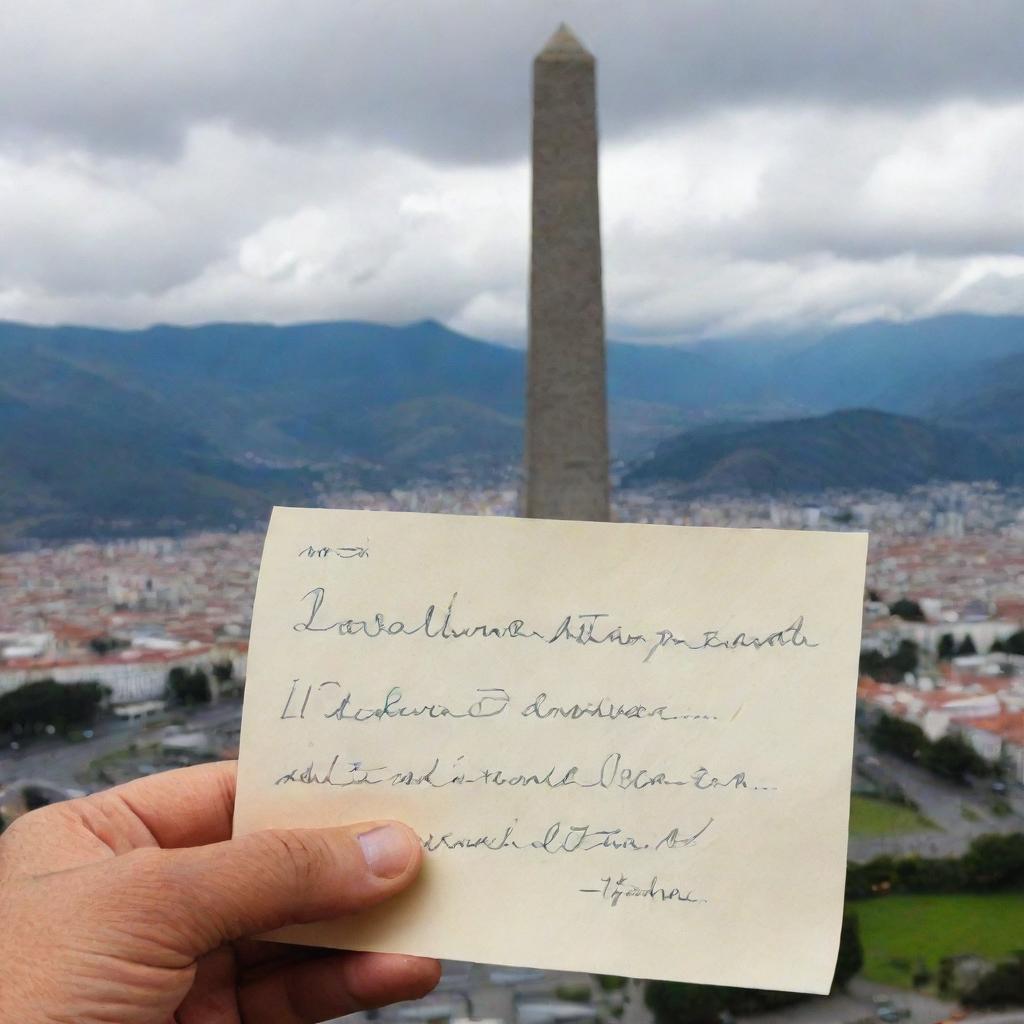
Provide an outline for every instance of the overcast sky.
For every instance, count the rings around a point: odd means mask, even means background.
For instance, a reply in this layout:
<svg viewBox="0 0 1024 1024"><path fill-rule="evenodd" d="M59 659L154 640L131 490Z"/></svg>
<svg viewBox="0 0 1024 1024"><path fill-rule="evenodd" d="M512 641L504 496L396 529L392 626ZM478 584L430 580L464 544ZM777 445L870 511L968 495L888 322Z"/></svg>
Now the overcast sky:
<svg viewBox="0 0 1024 1024"><path fill-rule="evenodd" d="M705 334L809 329L869 318L912 318L953 310L1024 313L1024 4L1017 0L743 0L499 0L120 0L0 0L0 318L131 326L157 321L367 319L396 323L431 316L474 335L521 343L525 326L529 206L530 61L560 19L566 19L598 58L606 305L611 336L667 340Z"/></svg>

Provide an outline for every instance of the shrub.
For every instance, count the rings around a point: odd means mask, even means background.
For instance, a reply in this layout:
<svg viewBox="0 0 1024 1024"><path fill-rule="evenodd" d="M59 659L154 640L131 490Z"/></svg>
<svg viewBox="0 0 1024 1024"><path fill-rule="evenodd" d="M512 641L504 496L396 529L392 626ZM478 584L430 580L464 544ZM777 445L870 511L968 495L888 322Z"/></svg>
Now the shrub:
<svg viewBox="0 0 1024 1024"><path fill-rule="evenodd" d="M65 684L50 679L25 684L0 696L0 732L12 732L16 734L34 734L42 731L48 726L53 726L57 733L64 735L72 728L90 725L95 719L97 710L111 691L95 681Z"/></svg>
<svg viewBox="0 0 1024 1024"><path fill-rule="evenodd" d="M1024 885L1024 833L986 835L976 838L962 858L925 858L914 855L898 858L881 856L863 864L848 864L846 880L846 898L852 901L892 892L913 893L944 893L968 890L996 890Z"/></svg>
<svg viewBox="0 0 1024 1024"><path fill-rule="evenodd" d="M907 760L914 760L928 741L923 731L919 726L890 715L881 714L869 731L869 739L878 750L891 753Z"/></svg>
<svg viewBox="0 0 1024 1024"><path fill-rule="evenodd" d="M647 983L645 999L655 1018L656 1024L719 1024L720 1016L725 1011L735 1015L747 1015L785 1007L807 999L806 995L799 993L655 981ZM860 969L863 963L863 949L860 941L858 921L855 915L846 915L843 920L833 988L842 988Z"/></svg>
<svg viewBox="0 0 1024 1024"><path fill-rule="evenodd" d="M175 667L168 672L167 686L171 696L175 703L186 705L192 705L198 703L208 703L211 699L211 692L207 675L201 668L189 671L181 667Z"/></svg>
<svg viewBox="0 0 1024 1024"><path fill-rule="evenodd" d="M584 984L558 986L555 991L557 998L568 1002L585 1003L589 1003L591 998L591 990L589 986Z"/></svg>
<svg viewBox="0 0 1024 1024"><path fill-rule="evenodd" d="M998 965L980 979L976 986L962 995L962 1001L965 1006L986 1007L1024 1006L1024 955L1018 954L1015 960Z"/></svg>

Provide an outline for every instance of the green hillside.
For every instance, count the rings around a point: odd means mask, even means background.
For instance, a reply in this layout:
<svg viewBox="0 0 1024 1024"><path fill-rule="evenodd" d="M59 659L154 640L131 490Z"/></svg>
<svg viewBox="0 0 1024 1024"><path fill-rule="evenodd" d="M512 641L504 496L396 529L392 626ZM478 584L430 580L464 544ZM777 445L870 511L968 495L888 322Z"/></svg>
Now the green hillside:
<svg viewBox="0 0 1024 1024"><path fill-rule="evenodd" d="M1024 441L1024 354L1018 354L986 365L978 373L973 387L957 401L940 403L934 413L951 423L985 434L1003 435Z"/></svg>
<svg viewBox="0 0 1024 1024"><path fill-rule="evenodd" d="M727 425L689 431L659 445L652 457L638 464L626 477L627 486L670 481L691 494L808 493L831 489L877 489L897 491L932 480L994 480L1010 484L1024 479L1024 450L1021 446L985 438L969 432L940 426L922 420L870 410L845 410L823 416L751 425Z"/></svg>
<svg viewBox="0 0 1024 1024"><path fill-rule="evenodd" d="M224 324L122 331L79 327L37 327L0 321L0 543L22 536L121 533L259 522L273 501L308 502L320 483L337 479L386 489L424 476L444 479L458 466L490 470L519 461L526 375L523 350L472 339L430 320L399 326L340 321L294 325ZM1024 318L956 317L897 324L864 324L818 337L707 339L686 345L608 344L608 385L613 456L632 463L664 444L628 478L634 482L669 478L698 491L812 490L824 486L897 488L926 479L1016 479L1019 459L1007 439L1022 438L1020 387L1024 342ZM896 412L926 408L932 423L851 412L836 419L806 417L855 404Z"/></svg>

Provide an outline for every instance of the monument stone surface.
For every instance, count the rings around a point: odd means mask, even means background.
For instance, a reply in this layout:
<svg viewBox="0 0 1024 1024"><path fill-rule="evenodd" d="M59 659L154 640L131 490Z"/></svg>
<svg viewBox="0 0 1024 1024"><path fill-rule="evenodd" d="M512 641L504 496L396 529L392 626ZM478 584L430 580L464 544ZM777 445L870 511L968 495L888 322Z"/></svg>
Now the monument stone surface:
<svg viewBox="0 0 1024 1024"><path fill-rule="evenodd" d="M603 521L609 518L609 469L602 273L599 210L595 59L563 23L535 59L533 79L532 216L524 513L528 517Z"/></svg>

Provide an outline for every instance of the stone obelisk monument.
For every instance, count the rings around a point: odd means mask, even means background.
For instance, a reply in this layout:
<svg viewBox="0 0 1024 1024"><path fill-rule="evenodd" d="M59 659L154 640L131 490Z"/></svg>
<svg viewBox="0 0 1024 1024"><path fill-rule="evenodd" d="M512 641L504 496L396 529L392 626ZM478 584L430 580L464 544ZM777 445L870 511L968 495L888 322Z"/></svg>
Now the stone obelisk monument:
<svg viewBox="0 0 1024 1024"><path fill-rule="evenodd" d="M609 469L602 273L599 215L595 59L563 23L535 59L533 80L532 217L524 514L530 517L605 521L609 518Z"/></svg>

